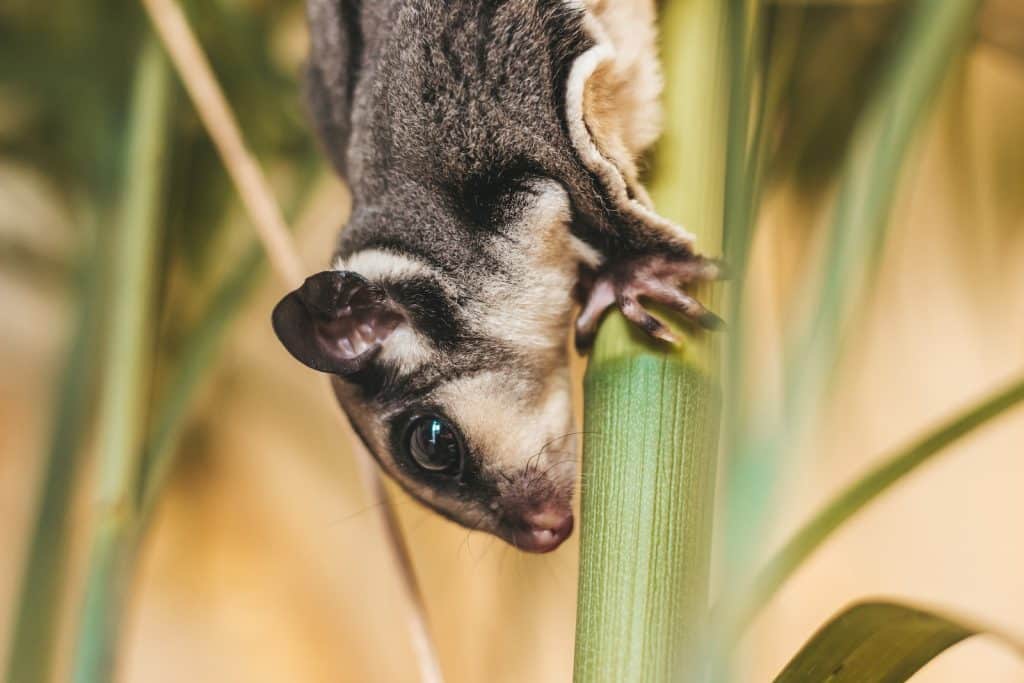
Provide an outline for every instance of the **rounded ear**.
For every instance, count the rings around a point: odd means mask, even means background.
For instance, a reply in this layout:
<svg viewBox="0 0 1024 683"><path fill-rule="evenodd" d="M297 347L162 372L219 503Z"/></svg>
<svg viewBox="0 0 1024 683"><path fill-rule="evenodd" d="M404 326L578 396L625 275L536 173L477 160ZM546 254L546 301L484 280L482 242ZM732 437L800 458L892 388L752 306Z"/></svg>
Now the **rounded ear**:
<svg viewBox="0 0 1024 683"><path fill-rule="evenodd" d="M369 282L357 273L346 271L324 271L308 277L301 287L286 295L275 307L272 314L273 328L280 341L295 358L312 369L342 376L357 372L365 367L378 353L387 339L406 318L382 287Z"/></svg>
<svg viewBox="0 0 1024 683"><path fill-rule="evenodd" d="M659 114L658 97L661 86L661 77L656 57L653 6L639 11L630 4L603 3L600 10L585 9L582 20L584 32L592 42L592 46L577 56L571 66L565 89L564 111L571 141L582 164L599 183L619 229L631 233L634 241L690 251L694 241L693 235L656 212L639 178L636 161L657 136Z"/></svg>

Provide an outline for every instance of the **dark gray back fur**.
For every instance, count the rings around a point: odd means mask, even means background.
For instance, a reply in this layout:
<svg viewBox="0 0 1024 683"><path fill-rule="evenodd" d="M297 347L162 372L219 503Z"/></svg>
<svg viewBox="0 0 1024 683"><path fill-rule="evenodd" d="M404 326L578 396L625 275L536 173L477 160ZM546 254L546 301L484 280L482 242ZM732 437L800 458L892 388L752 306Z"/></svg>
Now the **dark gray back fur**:
<svg viewBox="0 0 1024 683"><path fill-rule="evenodd" d="M563 0L379 0L361 3L356 0L311 0L313 48L309 70L310 98L323 142L353 190L353 216L339 246L342 255L370 246L396 246L411 250L445 270L480 270L494 265L478 262L480 235L501 226L492 219L504 193L525 175L542 175L559 181L568 190L576 215L572 231L603 252L612 237L617 248L640 252L647 249L646 239L618 226L600 184L580 162L569 138L564 113L565 86L572 61L593 44L583 31L580 11Z"/></svg>

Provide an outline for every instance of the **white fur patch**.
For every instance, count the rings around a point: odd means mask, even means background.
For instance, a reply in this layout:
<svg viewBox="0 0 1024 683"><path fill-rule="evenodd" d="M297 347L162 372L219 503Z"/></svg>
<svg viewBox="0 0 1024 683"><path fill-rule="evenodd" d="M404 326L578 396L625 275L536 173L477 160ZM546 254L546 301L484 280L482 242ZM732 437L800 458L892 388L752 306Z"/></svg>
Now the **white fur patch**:
<svg viewBox="0 0 1024 683"><path fill-rule="evenodd" d="M335 260L334 269L351 271L359 274L371 281L380 282L396 282L416 277L431 277L435 274L426 264L409 256L386 250L371 248L356 252L344 259L340 257Z"/></svg>
<svg viewBox="0 0 1024 683"><path fill-rule="evenodd" d="M395 365L401 374L409 374L428 362L432 356L432 351L423 336L415 331L407 324L402 324L394 331L386 341L377 357L382 362Z"/></svg>

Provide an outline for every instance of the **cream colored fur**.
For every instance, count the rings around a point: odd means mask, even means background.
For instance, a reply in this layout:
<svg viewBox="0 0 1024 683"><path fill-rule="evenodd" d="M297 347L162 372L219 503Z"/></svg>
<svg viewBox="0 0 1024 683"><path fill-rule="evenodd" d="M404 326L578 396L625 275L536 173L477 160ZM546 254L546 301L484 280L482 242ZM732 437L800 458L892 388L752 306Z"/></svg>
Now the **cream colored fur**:
<svg viewBox="0 0 1024 683"><path fill-rule="evenodd" d="M556 364L562 362L572 303L569 296L577 276L576 262L590 256L576 251L584 244L572 238L568 228L571 217L569 198L563 188L552 180L536 181L536 196L531 205L507 231L508 241L495 243L496 253L506 268L504 275L496 273L483 284L472 301L465 306L468 317L479 334L497 338L530 355L539 364Z"/></svg>
<svg viewBox="0 0 1024 683"><path fill-rule="evenodd" d="M366 249L350 255L347 259L337 258L333 265L335 270L356 272L372 282L383 285L392 282L398 282L415 277L433 277L433 271L425 264L407 255L379 249ZM383 347L378 357L382 361L394 364L403 373L413 372L418 367L430 361L432 354L430 342L410 325L402 323L392 334L387 343Z"/></svg>
<svg viewBox="0 0 1024 683"><path fill-rule="evenodd" d="M662 80L656 52L655 7L652 0L569 0L571 4L586 10L584 27L596 44L576 60L568 81L566 109L572 140L585 165L602 180L620 212L633 216L654 232L684 246L692 246L695 237L680 226L657 214L638 177L638 159L659 135L661 115L658 99L662 88Z"/></svg>
<svg viewBox="0 0 1024 683"><path fill-rule="evenodd" d="M615 162L632 182L636 182L636 160L657 139L661 126L661 114L659 99L663 85L656 50L655 8L650 0L585 0L584 4L613 50L612 58L602 63L587 82L584 92L584 116L592 134L602 151Z"/></svg>

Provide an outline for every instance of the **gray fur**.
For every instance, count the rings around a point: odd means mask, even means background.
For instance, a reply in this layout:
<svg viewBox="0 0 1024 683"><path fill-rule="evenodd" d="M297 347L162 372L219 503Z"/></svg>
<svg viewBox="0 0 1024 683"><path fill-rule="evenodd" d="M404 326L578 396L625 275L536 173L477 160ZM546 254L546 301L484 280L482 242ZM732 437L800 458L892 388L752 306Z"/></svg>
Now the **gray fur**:
<svg viewBox="0 0 1024 683"><path fill-rule="evenodd" d="M570 294L582 257L577 238L609 262L652 253L688 254L688 248L659 235L617 208L601 178L581 161L566 119L566 86L574 61L596 44L584 29L584 8L562 0L308 0L312 46L308 71L309 102L324 147L352 190L353 210L334 257L337 269L370 252L383 271L365 274L383 293L380 305L404 321L404 343L383 341L383 348L352 370L338 373L334 388L351 421L380 464L417 498L458 522L515 540L523 515L540 508L568 509L575 474L566 351L572 304ZM455 479L417 471L399 456L402 419L427 409L442 413L463 430L468 452L464 471ZM287 322L279 331L282 341L308 365L319 367L302 335L319 334L316 320L302 313L292 294Z"/></svg>

